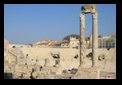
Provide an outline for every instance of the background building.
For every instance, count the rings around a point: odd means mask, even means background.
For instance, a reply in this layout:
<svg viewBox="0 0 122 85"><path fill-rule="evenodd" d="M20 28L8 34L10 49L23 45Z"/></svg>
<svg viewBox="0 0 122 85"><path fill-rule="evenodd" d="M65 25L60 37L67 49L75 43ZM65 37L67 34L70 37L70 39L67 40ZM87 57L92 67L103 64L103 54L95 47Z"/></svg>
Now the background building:
<svg viewBox="0 0 122 85"><path fill-rule="evenodd" d="M61 43L61 47L64 48L69 48L69 41L67 40L63 40Z"/></svg>
<svg viewBox="0 0 122 85"><path fill-rule="evenodd" d="M77 37L71 37L70 35L70 40L69 44L70 48L79 48L80 44L79 40L81 40L76 38Z"/></svg>

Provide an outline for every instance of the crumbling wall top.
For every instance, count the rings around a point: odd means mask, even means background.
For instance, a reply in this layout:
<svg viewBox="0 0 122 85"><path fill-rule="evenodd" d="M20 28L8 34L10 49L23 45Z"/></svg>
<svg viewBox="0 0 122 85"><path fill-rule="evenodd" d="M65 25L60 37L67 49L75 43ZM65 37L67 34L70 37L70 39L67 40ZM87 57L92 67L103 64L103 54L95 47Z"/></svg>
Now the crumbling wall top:
<svg viewBox="0 0 122 85"><path fill-rule="evenodd" d="M96 5L94 4L87 4L89 5L85 5L81 7L82 13L86 14L89 13L93 13L97 12Z"/></svg>

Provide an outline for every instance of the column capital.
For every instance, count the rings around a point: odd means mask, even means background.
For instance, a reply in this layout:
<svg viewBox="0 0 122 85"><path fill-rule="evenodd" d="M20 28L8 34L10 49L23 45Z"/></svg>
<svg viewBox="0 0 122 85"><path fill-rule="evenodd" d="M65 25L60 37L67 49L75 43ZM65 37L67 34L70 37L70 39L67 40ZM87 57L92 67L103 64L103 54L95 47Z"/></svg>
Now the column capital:
<svg viewBox="0 0 122 85"><path fill-rule="evenodd" d="M81 20L85 20L85 15L86 14L82 13L80 15Z"/></svg>
<svg viewBox="0 0 122 85"><path fill-rule="evenodd" d="M92 17L94 18L98 18L98 13L96 12L94 13L92 13Z"/></svg>

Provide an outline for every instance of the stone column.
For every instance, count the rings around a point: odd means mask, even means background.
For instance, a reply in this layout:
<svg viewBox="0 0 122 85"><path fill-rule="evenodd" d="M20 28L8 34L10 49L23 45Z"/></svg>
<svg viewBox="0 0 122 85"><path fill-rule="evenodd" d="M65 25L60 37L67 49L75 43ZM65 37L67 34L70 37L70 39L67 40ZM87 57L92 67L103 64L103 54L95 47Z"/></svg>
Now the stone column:
<svg viewBox="0 0 122 85"><path fill-rule="evenodd" d="M103 43L104 49L106 45L105 40L104 38L103 41Z"/></svg>
<svg viewBox="0 0 122 85"><path fill-rule="evenodd" d="M80 48L81 46L80 51L80 66L86 63L85 62L84 60L85 58L85 14L81 13L83 14L80 14L80 39L81 37L80 44L81 45Z"/></svg>
<svg viewBox="0 0 122 85"><path fill-rule="evenodd" d="M108 49L110 47L110 43L108 43Z"/></svg>
<svg viewBox="0 0 122 85"><path fill-rule="evenodd" d="M97 65L98 57L98 53L97 55L98 51L97 53L98 47L98 16L97 12L93 13L92 14L92 50L93 56L92 63L92 67L95 67Z"/></svg>
<svg viewBox="0 0 122 85"><path fill-rule="evenodd" d="M90 36L90 50L92 47L92 33Z"/></svg>
<svg viewBox="0 0 122 85"><path fill-rule="evenodd" d="M43 66L51 66L50 63L50 61L47 57L45 60L45 65Z"/></svg>
<svg viewBox="0 0 122 85"><path fill-rule="evenodd" d="M103 47L103 39L101 39L102 41L102 49Z"/></svg>

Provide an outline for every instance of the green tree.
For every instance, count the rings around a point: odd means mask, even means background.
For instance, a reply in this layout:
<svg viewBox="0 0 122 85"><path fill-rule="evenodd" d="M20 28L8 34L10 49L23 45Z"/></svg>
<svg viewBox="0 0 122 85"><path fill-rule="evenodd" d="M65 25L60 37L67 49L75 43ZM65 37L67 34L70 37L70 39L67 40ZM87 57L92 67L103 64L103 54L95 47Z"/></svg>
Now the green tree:
<svg viewBox="0 0 122 85"><path fill-rule="evenodd" d="M76 37L78 40L80 37L80 35L76 34L70 34L72 35L68 35L63 38L63 40L68 40L69 42L70 38L71 37Z"/></svg>

